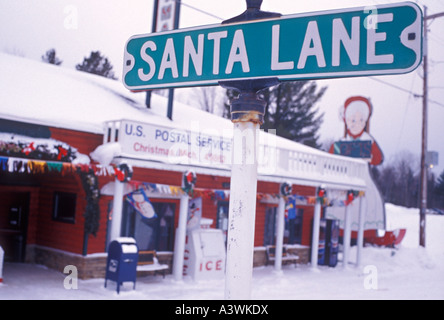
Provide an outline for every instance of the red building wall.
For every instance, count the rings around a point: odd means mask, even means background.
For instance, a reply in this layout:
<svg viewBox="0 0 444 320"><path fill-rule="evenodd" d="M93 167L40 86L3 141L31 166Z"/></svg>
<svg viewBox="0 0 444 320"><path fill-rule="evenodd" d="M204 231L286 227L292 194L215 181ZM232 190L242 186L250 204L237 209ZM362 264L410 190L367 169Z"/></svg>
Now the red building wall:
<svg viewBox="0 0 444 320"><path fill-rule="evenodd" d="M103 143L103 135L79 131L60 128L50 127L51 134L51 138L64 142L76 148L80 153L88 155Z"/></svg>
<svg viewBox="0 0 444 320"><path fill-rule="evenodd" d="M36 244L76 253L82 253L83 241L83 232L84 220L83 215L86 205L85 196L78 176L74 174L66 175L50 174L45 176L42 180L42 184L39 191L39 212L37 224L38 232L36 236ZM74 224L53 220L52 217L54 194L55 191L62 192L77 193L75 219Z"/></svg>
<svg viewBox="0 0 444 320"><path fill-rule="evenodd" d="M46 234L41 236L39 240L40 244L45 244L49 246L52 242L56 241L59 249L81 254L83 250L84 226L84 220L83 216L86 206L86 196L83 190L81 181L77 174L74 174L70 177L59 176L59 181L53 180L50 185L45 186L42 196L45 202L46 209L42 209L42 217L39 227L46 229L54 228L53 230L49 230ZM76 220L75 225L59 222L48 222L48 208L52 208L52 201L51 196L54 191L64 191L59 189L61 188L69 192L77 192ZM60 128L50 127L51 138L62 141L76 148L78 152L89 156L90 153L103 143L103 135ZM106 233L108 214L108 201L100 201L100 225L96 236L90 235L88 238L88 253L105 252ZM100 177L100 187L110 181L114 181L109 177ZM48 223L47 227L44 223Z"/></svg>

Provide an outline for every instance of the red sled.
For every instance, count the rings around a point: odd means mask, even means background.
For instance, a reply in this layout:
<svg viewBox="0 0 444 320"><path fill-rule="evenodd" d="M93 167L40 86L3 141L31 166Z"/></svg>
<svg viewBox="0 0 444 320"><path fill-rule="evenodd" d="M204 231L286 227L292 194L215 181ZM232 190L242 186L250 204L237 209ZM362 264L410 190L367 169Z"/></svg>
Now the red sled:
<svg viewBox="0 0 444 320"><path fill-rule="evenodd" d="M393 231L385 231L385 234L382 236L378 236L378 234L377 230L372 230L373 235L366 235L365 239L365 243L378 246L389 247L393 248L401 243L406 233L406 229L397 229Z"/></svg>

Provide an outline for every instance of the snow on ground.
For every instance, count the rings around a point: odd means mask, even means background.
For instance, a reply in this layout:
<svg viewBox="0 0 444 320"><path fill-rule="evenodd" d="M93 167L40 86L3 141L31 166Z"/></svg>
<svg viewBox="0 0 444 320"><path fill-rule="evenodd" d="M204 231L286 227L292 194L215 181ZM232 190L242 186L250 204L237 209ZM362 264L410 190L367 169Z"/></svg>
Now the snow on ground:
<svg viewBox="0 0 444 320"><path fill-rule="evenodd" d="M389 231L401 227L407 228L407 233L400 247L396 250L387 248L366 247L363 252L363 261L361 266L357 267L352 263L345 269L340 262L336 268L320 267L314 270L308 266L284 266L281 273L276 273L272 266L255 268L253 274L252 300L341 299L375 299L379 300L392 299L444 299L444 216L428 215L427 220L426 248L419 247L419 216L418 209L409 209L387 204L387 225ZM138 278L135 291L132 283L124 283L119 295L114 282L108 280L108 286L104 289L104 279L78 280L78 289L64 289L64 282L66 275L37 265L6 263L4 267L3 282L0 286L0 299L104 299L134 300L138 299L155 300L220 300L224 298L224 280L216 280L195 282L188 278L176 283L170 274L164 279L160 276L155 277L151 276ZM357 250L353 246L350 256L354 259Z"/></svg>

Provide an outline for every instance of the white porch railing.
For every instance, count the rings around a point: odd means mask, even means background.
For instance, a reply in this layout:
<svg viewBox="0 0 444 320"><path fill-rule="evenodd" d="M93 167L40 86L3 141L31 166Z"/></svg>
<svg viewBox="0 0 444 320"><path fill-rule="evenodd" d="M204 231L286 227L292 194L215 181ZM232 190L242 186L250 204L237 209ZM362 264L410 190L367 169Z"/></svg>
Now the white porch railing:
<svg viewBox="0 0 444 320"><path fill-rule="evenodd" d="M353 187L365 190L368 173L368 166L365 161L341 156L334 155L311 148L277 137L268 138L268 134L261 132L260 145L257 156L259 164L258 172L260 176L266 177L273 180L293 180L302 181L301 183L312 185L329 184L341 185L348 188ZM158 128L153 124L141 124L135 121L123 120L111 121L105 123L103 144L115 142L122 143L127 143L123 129L122 124L129 125L141 125ZM189 164L196 166L229 170L231 163L208 163L208 161L200 163L194 159ZM144 143L153 145L153 138L145 137ZM145 154L139 160L150 160ZM137 160L139 155L134 154L130 157ZM231 151L229 154L225 153L226 157L231 159ZM166 157L164 163L172 163ZM158 154L155 159L154 160L159 161ZM180 162L183 166L188 163ZM123 154L122 158L129 155ZM163 131L166 127L160 127ZM181 129L181 132L189 132ZM144 128L144 132L149 130ZM176 128L168 128L171 130ZM220 138L215 136L215 139Z"/></svg>

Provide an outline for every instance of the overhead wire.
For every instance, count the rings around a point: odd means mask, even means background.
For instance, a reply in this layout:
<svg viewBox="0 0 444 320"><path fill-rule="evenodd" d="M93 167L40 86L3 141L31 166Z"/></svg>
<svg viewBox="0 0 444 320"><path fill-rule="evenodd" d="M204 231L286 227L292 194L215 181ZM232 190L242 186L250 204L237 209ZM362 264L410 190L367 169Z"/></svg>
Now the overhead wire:
<svg viewBox="0 0 444 320"><path fill-rule="evenodd" d="M409 93L406 105L406 107L402 121L401 128L399 132L397 147L401 145L401 139L403 134L405 123L406 118L408 113L408 110L410 106L412 97L412 94L410 94ZM412 81L411 86L410 93L414 90L413 89L416 77L412 77Z"/></svg>
<svg viewBox="0 0 444 320"><path fill-rule="evenodd" d="M406 89L393 84L373 77L368 77L373 80L384 84L394 88L398 90L402 91L411 95L415 98L420 98L424 95L420 94L414 93L410 90L410 91ZM222 21L224 19L216 15L209 12L193 6L181 1L180 3L184 6L201 13L211 17ZM432 36L433 40L437 43L441 45L443 45L442 40L441 38L432 33L430 33ZM444 104L429 99L429 102L444 107ZM373 0L376 4L380 4L377 0ZM440 4L444 6L444 5L440 0L439 2ZM174 0L177 2L180 0Z"/></svg>
<svg viewBox="0 0 444 320"><path fill-rule="evenodd" d="M369 79L376 81L394 88L409 94L413 96L415 98L422 98L423 96L422 94L418 94L413 92L409 90L398 86L388 82L378 79L374 77L369 77ZM441 103L430 99L428 99L429 102L440 106L444 108L444 104Z"/></svg>
<svg viewBox="0 0 444 320"><path fill-rule="evenodd" d="M196 11L211 17L223 21L221 20L226 20L216 15L209 12L193 6L186 3L182 1L180 3L181 5L189 8ZM179 0L174 0L177 2L179 2Z"/></svg>

